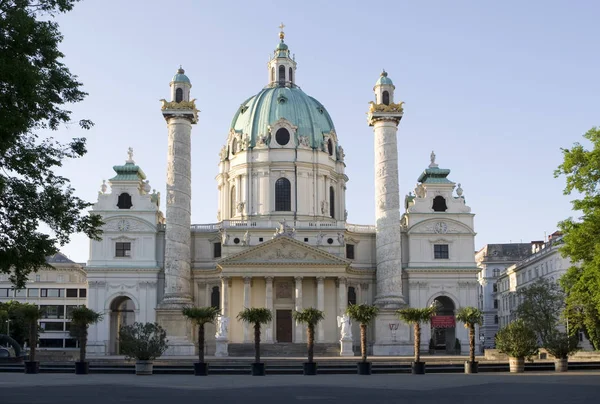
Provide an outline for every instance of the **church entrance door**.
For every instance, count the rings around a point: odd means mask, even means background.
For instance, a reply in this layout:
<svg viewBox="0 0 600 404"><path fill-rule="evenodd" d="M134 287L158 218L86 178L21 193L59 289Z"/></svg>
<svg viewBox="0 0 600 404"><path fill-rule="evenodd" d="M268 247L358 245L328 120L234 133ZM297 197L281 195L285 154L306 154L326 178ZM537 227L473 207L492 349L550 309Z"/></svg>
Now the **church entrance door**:
<svg viewBox="0 0 600 404"><path fill-rule="evenodd" d="M277 342L281 343L285 342L292 343L292 310L276 310L276 336Z"/></svg>

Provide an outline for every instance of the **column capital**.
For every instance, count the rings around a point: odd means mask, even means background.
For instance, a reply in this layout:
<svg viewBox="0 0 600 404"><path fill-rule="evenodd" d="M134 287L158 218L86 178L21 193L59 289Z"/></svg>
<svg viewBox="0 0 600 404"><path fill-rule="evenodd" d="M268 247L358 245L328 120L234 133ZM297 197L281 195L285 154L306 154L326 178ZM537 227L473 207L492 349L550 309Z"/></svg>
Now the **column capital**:
<svg viewBox="0 0 600 404"><path fill-rule="evenodd" d="M244 284L250 284L252 280L252 277L248 276L244 276L246 277L243 277Z"/></svg>
<svg viewBox="0 0 600 404"><path fill-rule="evenodd" d="M316 278L317 282L321 283L324 282L325 278L324 276L319 276L317 277Z"/></svg>
<svg viewBox="0 0 600 404"><path fill-rule="evenodd" d="M294 278L296 282L301 282L303 279L303 277L301 276L297 276Z"/></svg>
<svg viewBox="0 0 600 404"><path fill-rule="evenodd" d="M224 281L228 281L230 278L231 277L224 275L222 275L219 277L222 282Z"/></svg>
<svg viewBox="0 0 600 404"><path fill-rule="evenodd" d="M361 290L368 290L369 288L369 283L360 283L360 286Z"/></svg>
<svg viewBox="0 0 600 404"><path fill-rule="evenodd" d="M345 277L338 277L336 281L337 285L339 286L343 284L344 285L348 284L347 283L347 278Z"/></svg>
<svg viewBox="0 0 600 404"><path fill-rule="evenodd" d="M265 279L266 282L271 283L273 282L274 278L273 276L266 276Z"/></svg>

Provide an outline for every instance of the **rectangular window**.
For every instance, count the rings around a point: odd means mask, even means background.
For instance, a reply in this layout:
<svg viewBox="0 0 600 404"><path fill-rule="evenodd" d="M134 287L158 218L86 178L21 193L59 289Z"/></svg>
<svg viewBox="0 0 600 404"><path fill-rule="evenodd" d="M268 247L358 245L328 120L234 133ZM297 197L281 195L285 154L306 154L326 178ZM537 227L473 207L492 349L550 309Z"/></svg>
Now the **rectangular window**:
<svg viewBox="0 0 600 404"><path fill-rule="evenodd" d="M499 317L496 315L494 318L494 323L497 324L499 323Z"/></svg>
<svg viewBox="0 0 600 404"><path fill-rule="evenodd" d="M31 297L39 297L39 295L40 289L35 288L33 289L28 289L28 296Z"/></svg>
<svg viewBox="0 0 600 404"><path fill-rule="evenodd" d="M449 257L449 246L446 244L438 244L434 245L434 258L437 259L448 259Z"/></svg>
<svg viewBox="0 0 600 404"><path fill-rule="evenodd" d="M41 275L35 275L35 280L36 282L40 282L41 280Z"/></svg>
<svg viewBox="0 0 600 404"><path fill-rule="evenodd" d="M60 274L62 275L57 275L57 282L59 283L63 283L64 281L64 275Z"/></svg>
<svg viewBox="0 0 600 404"><path fill-rule="evenodd" d="M9 297L11 289L5 288L1 288L0 291L0 297Z"/></svg>
<svg viewBox="0 0 600 404"><path fill-rule="evenodd" d="M65 348L77 348L77 340L72 338L69 338L65 339Z"/></svg>
<svg viewBox="0 0 600 404"><path fill-rule="evenodd" d="M80 306L74 305L67 305L66 308L66 318L70 319L72 317L72 313L73 309L74 309Z"/></svg>
<svg viewBox="0 0 600 404"><path fill-rule="evenodd" d="M64 331L64 323L62 322L41 322L40 325L44 332L59 331Z"/></svg>
<svg viewBox="0 0 600 404"><path fill-rule="evenodd" d="M131 243L129 242L116 242L116 249L115 256L118 257L130 257L131 255Z"/></svg>
<svg viewBox="0 0 600 404"><path fill-rule="evenodd" d="M42 318L49 319L60 319L64 318L64 306L62 305L41 305L40 308L42 312L43 313Z"/></svg>
<svg viewBox="0 0 600 404"><path fill-rule="evenodd" d="M498 309L498 301L496 298L494 301L494 309Z"/></svg>
<svg viewBox="0 0 600 404"><path fill-rule="evenodd" d="M214 243L213 246L213 252L214 258L220 258L221 256L221 243Z"/></svg>
<svg viewBox="0 0 600 404"><path fill-rule="evenodd" d="M355 259L355 250L354 248L355 246L351 244L346 244L346 258L351 259Z"/></svg>
<svg viewBox="0 0 600 404"><path fill-rule="evenodd" d="M77 298L78 296L78 289L66 289L66 297L71 298Z"/></svg>
<svg viewBox="0 0 600 404"><path fill-rule="evenodd" d="M87 290L85 289L79 289L79 297L82 298L86 298L87 296Z"/></svg>
<svg viewBox="0 0 600 404"><path fill-rule="evenodd" d="M19 290L15 290L15 297L26 297L27 293L27 290L25 289L21 289Z"/></svg>
<svg viewBox="0 0 600 404"><path fill-rule="evenodd" d="M497 292L498 290L498 286L495 282L493 285L493 292Z"/></svg>
<svg viewBox="0 0 600 404"><path fill-rule="evenodd" d="M41 338L39 341L39 347L42 348L63 348L63 339L49 339Z"/></svg>

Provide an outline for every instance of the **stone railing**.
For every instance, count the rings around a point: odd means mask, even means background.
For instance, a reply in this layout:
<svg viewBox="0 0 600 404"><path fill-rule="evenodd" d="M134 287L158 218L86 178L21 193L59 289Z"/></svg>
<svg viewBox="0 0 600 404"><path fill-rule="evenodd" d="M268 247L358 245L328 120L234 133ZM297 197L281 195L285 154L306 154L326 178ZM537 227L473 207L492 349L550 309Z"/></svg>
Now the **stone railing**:
<svg viewBox="0 0 600 404"><path fill-rule="evenodd" d="M214 232L223 229L276 229L280 227L281 223L275 220L225 220L219 223L203 224L192 224L191 227L192 232ZM290 221L285 224L297 230L316 230L320 229L327 230L344 230L357 233L375 233L375 226L371 225L362 225L348 224L342 221Z"/></svg>

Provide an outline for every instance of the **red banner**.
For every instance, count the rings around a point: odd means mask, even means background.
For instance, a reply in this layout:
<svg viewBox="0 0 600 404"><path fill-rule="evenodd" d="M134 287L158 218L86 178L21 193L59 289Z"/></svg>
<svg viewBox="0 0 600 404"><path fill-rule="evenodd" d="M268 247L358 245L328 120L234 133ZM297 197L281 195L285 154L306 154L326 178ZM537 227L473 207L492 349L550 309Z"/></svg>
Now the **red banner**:
<svg viewBox="0 0 600 404"><path fill-rule="evenodd" d="M451 328L455 327L455 317L453 316L433 316L431 320L431 326L435 328Z"/></svg>

